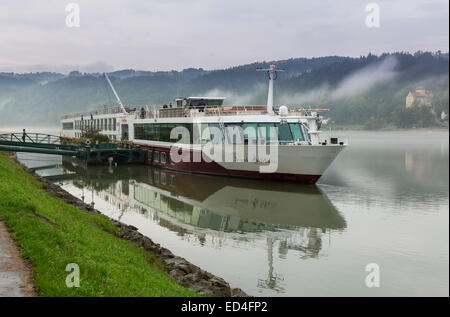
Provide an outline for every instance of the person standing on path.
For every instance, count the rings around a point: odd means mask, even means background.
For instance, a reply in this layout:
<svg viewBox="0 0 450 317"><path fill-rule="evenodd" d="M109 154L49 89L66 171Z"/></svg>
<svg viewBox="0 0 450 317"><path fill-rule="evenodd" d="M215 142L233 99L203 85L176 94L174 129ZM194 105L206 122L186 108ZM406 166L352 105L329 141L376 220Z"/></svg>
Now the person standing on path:
<svg viewBox="0 0 450 317"><path fill-rule="evenodd" d="M25 142L26 132L26 131L27 130L23 129L22 139L24 143Z"/></svg>

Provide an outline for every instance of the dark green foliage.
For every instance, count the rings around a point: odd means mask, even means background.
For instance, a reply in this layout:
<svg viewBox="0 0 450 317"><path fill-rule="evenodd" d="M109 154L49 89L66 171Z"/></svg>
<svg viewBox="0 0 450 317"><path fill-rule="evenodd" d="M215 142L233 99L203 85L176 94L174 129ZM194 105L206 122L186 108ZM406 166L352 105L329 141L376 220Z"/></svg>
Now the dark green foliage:
<svg viewBox="0 0 450 317"><path fill-rule="evenodd" d="M107 135L99 134L95 134L90 137L92 144L101 144L110 143L110 141Z"/></svg>
<svg viewBox="0 0 450 317"><path fill-rule="evenodd" d="M378 130L383 128L386 127L387 123L385 119L381 118L370 117L370 118L365 122L364 129L369 130Z"/></svg>
<svg viewBox="0 0 450 317"><path fill-rule="evenodd" d="M393 113L394 123L397 127L402 128L411 128L428 127L432 126L435 122L432 114L429 108L423 107L414 106L410 108L399 108Z"/></svg>
<svg viewBox="0 0 450 317"><path fill-rule="evenodd" d="M371 118L384 119L387 125L393 125L403 121L398 118L404 112L406 95L420 85L434 92L433 108L439 116L443 109L448 111L448 54L420 52L413 54L401 52L377 56L371 54L357 58L334 56L308 59L304 58L289 59L281 67L286 69L275 83L275 103L302 106L308 105L330 108L330 116L336 125L363 125ZM22 74L0 73L0 125L58 125L60 114L85 110L102 108L105 104L116 105L115 98L102 75L74 73L69 76L50 73ZM144 105L161 105L181 96L206 95L223 95L228 98L225 103L250 104L265 104L267 93L267 75L263 72L256 72L256 68L268 66L262 63L255 63L221 70L207 71L200 69L187 69L182 71L152 72L146 71L124 70L113 72L110 77L124 104L134 107ZM407 125L436 124L436 120L429 120L427 112L423 111L418 114L425 117L412 116L418 121ZM386 78L376 81L377 77L385 75L381 69L388 63L393 64L386 70ZM353 77L353 82L347 83ZM345 91L339 94L340 89Z"/></svg>

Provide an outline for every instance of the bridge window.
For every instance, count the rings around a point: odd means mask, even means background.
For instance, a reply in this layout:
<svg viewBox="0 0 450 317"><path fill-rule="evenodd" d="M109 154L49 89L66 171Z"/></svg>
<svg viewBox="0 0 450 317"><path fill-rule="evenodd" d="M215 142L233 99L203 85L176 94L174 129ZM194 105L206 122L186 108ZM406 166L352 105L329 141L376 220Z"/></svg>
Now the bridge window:
<svg viewBox="0 0 450 317"><path fill-rule="evenodd" d="M277 124L278 132L278 139L280 142L282 144L293 141L293 139L289 125L290 124L284 123L279 123L281 124Z"/></svg>
<svg viewBox="0 0 450 317"><path fill-rule="evenodd" d="M113 130L116 131L116 118L113 118Z"/></svg>
<svg viewBox="0 0 450 317"><path fill-rule="evenodd" d="M159 153L160 152L156 151L154 153L154 160L155 162L159 162Z"/></svg>
<svg viewBox="0 0 450 317"><path fill-rule="evenodd" d="M309 129L305 126L307 125L301 124L300 125L301 128L306 141L310 142L311 141L310 138L308 130Z"/></svg>
<svg viewBox="0 0 450 317"><path fill-rule="evenodd" d="M166 153L165 152L161 152L161 163L165 164L166 162Z"/></svg>
<svg viewBox="0 0 450 317"><path fill-rule="evenodd" d="M293 135L294 141L304 141L305 139L302 132L300 125L301 124L295 123L291 123L289 124L292 135Z"/></svg>

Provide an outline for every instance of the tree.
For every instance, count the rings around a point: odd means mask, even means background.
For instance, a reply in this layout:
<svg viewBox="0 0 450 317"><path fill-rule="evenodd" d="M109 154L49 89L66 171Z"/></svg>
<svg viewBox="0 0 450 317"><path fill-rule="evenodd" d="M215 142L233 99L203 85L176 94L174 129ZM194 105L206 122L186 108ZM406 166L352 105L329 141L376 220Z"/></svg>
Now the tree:
<svg viewBox="0 0 450 317"><path fill-rule="evenodd" d="M378 130L383 128L386 127L387 123L385 119L381 118L376 118L372 116L365 122L364 129L367 130Z"/></svg>

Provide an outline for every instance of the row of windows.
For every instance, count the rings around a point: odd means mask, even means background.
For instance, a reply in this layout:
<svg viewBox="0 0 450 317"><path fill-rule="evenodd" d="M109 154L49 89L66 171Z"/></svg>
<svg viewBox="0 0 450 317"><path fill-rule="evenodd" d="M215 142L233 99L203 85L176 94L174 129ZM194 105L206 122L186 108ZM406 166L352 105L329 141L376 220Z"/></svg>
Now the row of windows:
<svg viewBox="0 0 450 317"><path fill-rule="evenodd" d="M82 130L87 127L94 128L101 130L110 131L116 131L116 118L103 118L103 119L81 120L75 120L75 129L80 130Z"/></svg>
<svg viewBox="0 0 450 317"><path fill-rule="evenodd" d="M185 132L189 134L182 143L205 143L210 142L214 144L268 144L274 140L278 143L283 144L296 141L310 141L308 131L305 125L298 123L242 123L225 124L225 134L218 123L200 124L201 131L200 135L201 137L199 142L198 137L194 140L193 129L193 124L168 124L148 123L144 124L134 124L134 139L169 142L178 142L183 138L179 134L177 139L171 139L170 135L173 128L181 128L177 132Z"/></svg>
<svg viewBox="0 0 450 317"><path fill-rule="evenodd" d="M168 160L167 159L168 156L171 163L173 162L170 159L170 154L166 154L166 152L161 152L157 151L149 150L147 154L148 155L148 159L149 163L153 158L153 162L161 163L165 165Z"/></svg>
<svg viewBox="0 0 450 317"><path fill-rule="evenodd" d="M75 138L81 138L83 137L83 133L77 133L77 131L75 134ZM116 135L112 135L108 136L111 141L115 141L116 139Z"/></svg>

